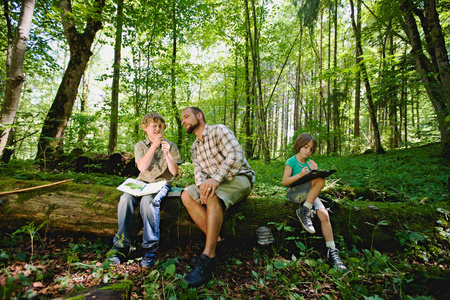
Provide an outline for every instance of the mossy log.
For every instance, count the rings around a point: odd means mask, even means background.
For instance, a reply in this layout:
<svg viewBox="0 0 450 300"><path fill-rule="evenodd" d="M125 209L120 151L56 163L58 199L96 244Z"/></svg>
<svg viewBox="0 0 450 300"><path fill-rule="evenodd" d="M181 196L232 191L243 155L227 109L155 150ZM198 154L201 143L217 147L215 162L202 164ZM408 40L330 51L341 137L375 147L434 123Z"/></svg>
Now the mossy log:
<svg viewBox="0 0 450 300"><path fill-rule="evenodd" d="M53 300L71 300L94 299L122 300L131 299L131 295L133 284L133 282L129 280L123 280L113 283L103 284L86 289L86 290L68 295L62 298L57 298Z"/></svg>
<svg viewBox="0 0 450 300"><path fill-rule="evenodd" d="M117 229L117 203L121 193L113 187L81 184L72 182L33 191L2 196L3 202L0 212L0 225L3 230L14 230L32 221L37 225L47 220L49 229L67 232L109 237L111 241ZM400 232L411 231L425 233L430 236L437 234L437 220L445 217L436 209L440 207L450 211L450 203L429 204L356 201L343 201L332 206L330 215L336 240L343 239L348 246L371 247L381 250L398 248L399 244L395 236ZM324 244L317 217L315 221L316 235L311 235L303 231L295 213L297 205L288 202L281 196L257 197L252 195L240 203L232 207L226 212L222 235L240 245L255 246L256 242L256 231L259 226L271 226L277 245L285 245L287 236L296 237L311 246L322 248ZM203 234L191 220L179 197L165 199L161 206L161 243L168 245L179 245L194 241L202 242L204 238ZM4 191L49 183L43 182L0 178L0 191ZM284 231L287 227L279 225L287 225L295 231Z"/></svg>

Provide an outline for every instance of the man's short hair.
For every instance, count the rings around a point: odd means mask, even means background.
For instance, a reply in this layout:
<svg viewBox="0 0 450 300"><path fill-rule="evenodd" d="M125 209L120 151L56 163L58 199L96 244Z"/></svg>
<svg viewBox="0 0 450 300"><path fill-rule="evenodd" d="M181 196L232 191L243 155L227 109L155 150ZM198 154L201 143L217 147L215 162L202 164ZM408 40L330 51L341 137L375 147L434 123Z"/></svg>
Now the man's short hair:
<svg viewBox="0 0 450 300"><path fill-rule="evenodd" d="M165 121L163 117L160 114L156 113L148 113L142 118L141 123L143 125L148 126L150 122L159 123L164 125L165 128Z"/></svg>
<svg viewBox="0 0 450 300"><path fill-rule="evenodd" d="M201 113L202 117L202 118L205 122L206 123L205 115L201 109L197 107L189 107L185 108L185 110L188 109L192 110L195 115L198 115L196 114Z"/></svg>

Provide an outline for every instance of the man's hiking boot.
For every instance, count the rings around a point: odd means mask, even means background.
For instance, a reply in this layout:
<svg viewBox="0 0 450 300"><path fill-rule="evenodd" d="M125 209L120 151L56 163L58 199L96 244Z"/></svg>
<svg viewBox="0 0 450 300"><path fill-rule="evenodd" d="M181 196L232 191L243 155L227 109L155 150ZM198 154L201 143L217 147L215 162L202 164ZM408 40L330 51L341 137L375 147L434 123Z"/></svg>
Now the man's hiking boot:
<svg viewBox="0 0 450 300"><path fill-rule="evenodd" d="M192 287L197 287L202 285L206 283L211 279L214 272L216 268L216 258L211 258L204 254L201 254L198 258L197 263L191 272L184 277L184 281L188 283Z"/></svg>
<svg viewBox="0 0 450 300"><path fill-rule="evenodd" d="M115 246L114 245L113 250L116 250L116 253L111 257L109 259L113 266L114 265L118 265L118 264L127 262L127 255L129 251L129 249L127 248L120 248Z"/></svg>
<svg viewBox="0 0 450 300"><path fill-rule="evenodd" d="M341 260L338 254L338 249L334 248L328 248L327 255L327 260L332 267L338 270L343 271L347 270L347 269Z"/></svg>
<svg viewBox="0 0 450 300"><path fill-rule="evenodd" d="M216 247L216 258L218 262L225 261L230 255L230 248L225 244L225 240L220 240L222 241L218 241ZM189 265L193 267L196 265L200 256L200 255L196 256L195 256L190 259Z"/></svg>
<svg viewBox="0 0 450 300"><path fill-rule="evenodd" d="M296 210L297 217L298 217L304 229L308 232L314 235L315 231L312 221L312 210L302 205L301 208Z"/></svg>

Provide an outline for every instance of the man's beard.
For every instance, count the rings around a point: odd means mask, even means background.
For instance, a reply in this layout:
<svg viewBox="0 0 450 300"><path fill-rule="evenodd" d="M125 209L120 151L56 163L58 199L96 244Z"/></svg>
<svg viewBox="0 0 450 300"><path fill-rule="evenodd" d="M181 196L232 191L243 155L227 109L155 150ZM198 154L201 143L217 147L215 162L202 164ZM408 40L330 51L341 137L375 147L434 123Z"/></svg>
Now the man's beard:
<svg viewBox="0 0 450 300"><path fill-rule="evenodd" d="M190 134L198 127L199 123L197 120L197 123L193 125L190 125L190 126L186 128L187 133Z"/></svg>

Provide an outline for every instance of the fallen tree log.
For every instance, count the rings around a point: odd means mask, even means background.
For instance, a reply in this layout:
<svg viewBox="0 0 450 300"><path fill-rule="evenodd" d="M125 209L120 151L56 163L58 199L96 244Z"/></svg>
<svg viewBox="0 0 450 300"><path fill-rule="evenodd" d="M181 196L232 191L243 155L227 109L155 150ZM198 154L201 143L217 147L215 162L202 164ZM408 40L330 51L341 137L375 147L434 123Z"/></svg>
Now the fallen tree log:
<svg viewBox="0 0 450 300"><path fill-rule="evenodd" d="M14 230L31 221L38 223L48 220L48 225L51 230L97 235L111 240L117 229L117 203L121 193L113 187L72 183L66 183L62 186L51 186L45 189L2 196L4 202L0 211L0 225L3 230ZM437 220L445 218L443 214L439 212L438 208L450 210L450 203L429 204L353 201L342 201L331 209L331 219L336 240L343 239L348 246L354 245L358 247L373 248L381 250L398 248L399 244L396 238L397 233L408 231L426 233L430 236L437 234ZM296 237L309 246L323 248L324 244L320 229L320 224L315 219L315 227L318 232L313 236L303 231L295 213L297 206L286 201L280 196L260 197L252 196L232 207L226 212L222 235L238 244L252 247L256 245L256 230L262 226L269 226L272 230L277 245L285 245L287 236ZM179 245L195 241L202 242L204 238L203 234L191 220L179 198L171 197L164 200L161 206L161 243L167 245ZM24 180L8 179L8 186L24 186ZM285 230L287 225L295 230L291 232ZM0 177L0 190L4 186Z"/></svg>
<svg viewBox="0 0 450 300"><path fill-rule="evenodd" d="M1 192L0 191L0 196L9 194L13 194L23 192L39 189L48 187L64 183L69 182L74 180L72 179L68 179L66 180L60 181L47 184L38 186L32 187L16 190Z"/></svg>

